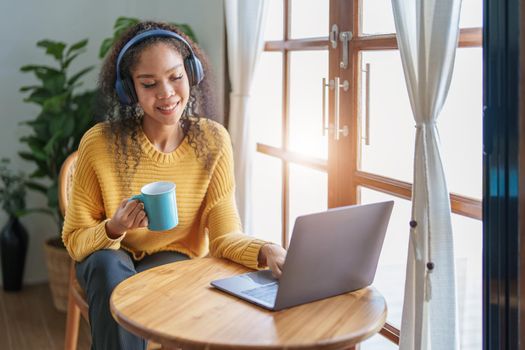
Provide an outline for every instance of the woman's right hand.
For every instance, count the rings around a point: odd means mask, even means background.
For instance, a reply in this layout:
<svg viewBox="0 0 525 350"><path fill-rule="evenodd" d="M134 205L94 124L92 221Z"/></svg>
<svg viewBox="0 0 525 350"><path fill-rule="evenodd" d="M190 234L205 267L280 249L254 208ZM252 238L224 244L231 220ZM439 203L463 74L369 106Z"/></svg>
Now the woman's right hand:
<svg viewBox="0 0 525 350"><path fill-rule="evenodd" d="M119 206L113 217L106 223L106 232L109 238L115 239L123 235L126 231L141 227L148 227L148 220L145 212L143 203L137 200L124 199Z"/></svg>

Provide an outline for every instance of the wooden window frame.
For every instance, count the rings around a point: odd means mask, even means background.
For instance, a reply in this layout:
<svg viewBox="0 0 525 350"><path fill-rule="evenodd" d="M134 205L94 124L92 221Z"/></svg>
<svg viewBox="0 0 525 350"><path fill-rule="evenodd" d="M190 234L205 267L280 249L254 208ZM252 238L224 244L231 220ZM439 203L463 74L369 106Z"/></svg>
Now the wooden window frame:
<svg viewBox="0 0 525 350"><path fill-rule="evenodd" d="M266 41L264 45L264 52L282 52L282 147L277 147L257 142L256 152L282 160L282 246L287 248L289 240L288 234L289 230L289 167L290 163L325 172L329 171L328 160L312 157L295 152L289 150L290 120L289 116L290 52L320 50L328 50L329 46L328 37L320 37L300 39L290 39L291 10L291 0L283 0L283 40ZM413 184L383 176L362 171L358 169L356 164L354 173L351 179L352 196L357 197L357 187L364 187L411 201ZM366 35L360 33L353 37L349 44L350 55L351 59L359 60L359 52L375 50L398 50L396 34ZM466 196L450 193L451 209L453 213L482 221L482 201ZM461 28L457 48L482 47L482 28ZM387 322L380 333L395 344L399 344L400 330ZM358 28L360 19L360 0L355 0L352 5L353 27ZM354 76L358 76L359 64L352 64ZM357 153L358 148L355 144L350 151L355 153L355 160L359 159ZM357 116L358 103L354 103L352 109L353 115ZM357 29L353 33L359 33ZM357 198L352 199L356 202Z"/></svg>

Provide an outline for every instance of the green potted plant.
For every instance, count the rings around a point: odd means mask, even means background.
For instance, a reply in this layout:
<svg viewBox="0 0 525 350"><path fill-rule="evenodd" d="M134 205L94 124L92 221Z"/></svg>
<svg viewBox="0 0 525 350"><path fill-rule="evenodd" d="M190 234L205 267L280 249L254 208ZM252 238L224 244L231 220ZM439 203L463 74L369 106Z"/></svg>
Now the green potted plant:
<svg viewBox="0 0 525 350"><path fill-rule="evenodd" d="M30 175L31 180L27 182L28 188L41 192L47 197L47 205L50 213L57 225L57 235L46 241L45 248L50 284L55 306L60 310L66 310L67 304L67 299L69 256L64 248L60 235L63 221L58 206L58 179L61 166L67 156L76 150L82 136L94 123L92 115L92 107L95 94L95 90L86 90L79 93L79 88L82 84L82 79L93 67L82 68L74 74L70 74L71 65L85 50L88 40L84 39L71 45L51 40L38 41L37 46L45 50L46 55L50 56L55 62L54 66L42 65L25 65L19 69L23 72L34 73L40 84L22 87L19 91L30 94L23 101L36 104L41 108L36 117L31 120L21 122L30 128L30 133L19 140L28 146L28 151L18 152L23 159L33 162L36 166L36 170Z"/></svg>
<svg viewBox="0 0 525 350"><path fill-rule="evenodd" d="M0 159L0 202L3 210L8 216L8 221L2 229L0 235L0 252L2 265L3 289L7 291L19 291L22 287L23 275L28 244L28 235L26 230L19 220L19 217L26 213L26 205L25 200L26 192L25 175L21 172L16 173L9 168L10 160L6 158Z"/></svg>

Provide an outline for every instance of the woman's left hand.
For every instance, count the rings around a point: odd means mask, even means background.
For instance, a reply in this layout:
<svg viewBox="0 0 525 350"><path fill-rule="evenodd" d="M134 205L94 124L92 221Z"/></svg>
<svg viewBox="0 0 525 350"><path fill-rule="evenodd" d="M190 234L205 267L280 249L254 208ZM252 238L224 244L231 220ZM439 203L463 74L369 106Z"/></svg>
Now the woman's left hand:
<svg viewBox="0 0 525 350"><path fill-rule="evenodd" d="M275 244L267 243L262 246L260 250L258 260L260 265L265 265L269 267L272 272L273 276L278 279L282 275L282 270L286 256L286 250L280 246Z"/></svg>

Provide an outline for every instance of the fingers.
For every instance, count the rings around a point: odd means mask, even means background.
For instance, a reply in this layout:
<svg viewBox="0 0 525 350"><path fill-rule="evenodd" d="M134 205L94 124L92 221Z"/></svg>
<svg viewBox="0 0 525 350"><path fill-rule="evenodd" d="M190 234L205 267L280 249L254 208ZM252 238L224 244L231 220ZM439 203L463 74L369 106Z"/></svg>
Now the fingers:
<svg viewBox="0 0 525 350"><path fill-rule="evenodd" d="M281 267L276 263L272 265L274 266L270 266L271 271L274 278L279 279L281 277L282 273L282 267Z"/></svg>
<svg viewBox="0 0 525 350"><path fill-rule="evenodd" d="M266 257L266 261L269 267L272 272L272 276L277 279L281 277L285 258L286 258L286 250L279 246L275 245L270 245L267 250Z"/></svg>
<svg viewBox="0 0 525 350"><path fill-rule="evenodd" d="M120 236L128 230L137 228L138 227L147 227L148 223L147 216L145 212L143 203L137 200L124 199L119 205L118 209L110 220L106 225L106 230L109 236L113 238Z"/></svg>
<svg viewBox="0 0 525 350"><path fill-rule="evenodd" d="M147 227L149 223L148 220L147 215L145 215L143 219L140 221L139 226L140 227Z"/></svg>
<svg viewBox="0 0 525 350"><path fill-rule="evenodd" d="M139 202L137 202L131 211L128 215L129 219L135 221L136 223L136 219L139 214L139 213L144 211L144 207L143 203Z"/></svg>
<svg viewBox="0 0 525 350"><path fill-rule="evenodd" d="M133 225L136 227L144 227L140 225L146 217L146 214L142 207L136 214L135 216Z"/></svg>
<svg viewBox="0 0 525 350"><path fill-rule="evenodd" d="M285 262L284 256L283 258L279 258L277 261L277 265L280 270L282 270Z"/></svg>
<svg viewBox="0 0 525 350"><path fill-rule="evenodd" d="M267 256L267 261L268 265L272 272L273 277L278 279L281 277L284 264L286 256L286 250L279 246L273 245L271 248L270 252Z"/></svg>
<svg viewBox="0 0 525 350"><path fill-rule="evenodd" d="M127 229L132 229L138 227L142 227L147 226L147 216L145 212L143 203L137 200L127 200L123 208L119 208L119 212L115 216L119 218L121 225Z"/></svg>
<svg viewBox="0 0 525 350"><path fill-rule="evenodd" d="M132 200L127 202L123 209L122 217L126 219L130 218L134 218L135 217L137 208L139 208L143 205L140 201L136 200ZM135 215L134 213L135 210Z"/></svg>
<svg viewBox="0 0 525 350"><path fill-rule="evenodd" d="M134 208L129 215L128 218L133 228L138 227L143 227L147 226L147 217L146 213L144 209L144 204L140 202L134 207ZM146 223L146 225L143 224Z"/></svg>

